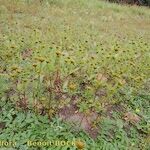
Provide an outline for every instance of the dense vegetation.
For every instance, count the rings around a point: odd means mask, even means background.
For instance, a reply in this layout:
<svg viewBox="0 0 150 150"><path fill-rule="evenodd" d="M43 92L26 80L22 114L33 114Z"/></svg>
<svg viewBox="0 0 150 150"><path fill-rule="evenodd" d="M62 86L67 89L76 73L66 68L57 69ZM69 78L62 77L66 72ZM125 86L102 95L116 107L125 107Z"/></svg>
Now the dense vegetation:
<svg viewBox="0 0 150 150"><path fill-rule="evenodd" d="M150 0L107 0L111 2L121 3L124 4L122 3L131 4L142 5L146 6L150 6Z"/></svg>
<svg viewBox="0 0 150 150"><path fill-rule="evenodd" d="M102 149L109 150L124 150L128 149L139 150L149 150L150 128L150 46L149 40L150 30L150 10L145 7L132 6L132 7L119 5L97 0L79 0L75 1L69 0L47 0L43 1L27 0L22 0L18 1L14 0L0 1L0 67L0 141L14 141L18 143L14 147L20 150L27 149L50 149L79 149L98 150ZM58 146L54 145L51 147L30 147L26 144L28 140L42 141L53 140L66 140L75 141L75 145L71 146Z"/></svg>

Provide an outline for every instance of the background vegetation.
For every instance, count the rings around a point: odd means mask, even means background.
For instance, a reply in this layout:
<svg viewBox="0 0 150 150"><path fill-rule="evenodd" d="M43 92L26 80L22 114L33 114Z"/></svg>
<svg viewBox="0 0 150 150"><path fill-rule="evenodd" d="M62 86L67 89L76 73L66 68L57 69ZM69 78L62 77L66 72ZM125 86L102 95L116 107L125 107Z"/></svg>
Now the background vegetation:
<svg viewBox="0 0 150 150"><path fill-rule="evenodd" d="M129 149L138 150L149 150L150 128L150 94L150 45L149 41L150 29L150 12L149 8L145 7L122 5L124 6L97 0L78 0L74 1L70 0L45 0L41 1L29 0L22 0L18 1L14 0L0 0L0 53L0 100L0 140L15 141L18 143L15 148L20 150L27 149L37 149L26 145L27 140L70 140L77 141L75 147L39 147L38 149L72 149L90 149L95 150L104 149L125 150Z"/></svg>
<svg viewBox="0 0 150 150"><path fill-rule="evenodd" d="M121 3L134 4L141 5L150 6L150 1L148 0L107 0L111 2Z"/></svg>

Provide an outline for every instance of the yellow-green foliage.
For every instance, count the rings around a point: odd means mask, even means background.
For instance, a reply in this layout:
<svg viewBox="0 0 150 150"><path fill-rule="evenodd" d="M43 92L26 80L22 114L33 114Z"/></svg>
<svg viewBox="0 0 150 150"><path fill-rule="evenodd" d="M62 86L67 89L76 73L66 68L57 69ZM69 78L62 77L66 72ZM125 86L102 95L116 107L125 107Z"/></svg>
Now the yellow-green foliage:
<svg viewBox="0 0 150 150"><path fill-rule="evenodd" d="M0 50L1 54L0 59L0 68L1 76L5 76L13 88L18 93L25 93L29 101L37 100L47 105L51 99L51 104L55 105L53 101L57 96L56 88L54 83L58 75L59 78L61 83L56 85L61 87L61 92L65 92L73 95L79 93L82 95L79 99L79 105L85 102L88 103L88 107L100 108L101 102L94 101L96 93L97 92L102 89L107 93L103 96L99 95L97 98L112 103L117 101L117 98L113 96L121 89L124 87L132 87L136 92L149 78L150 70L150 45L149 41L150 29L150 11L148 8L133 6L135 7L119 6L114 4L110 4L96 0L80 0L74 1L70 0L62 1L30 1L0 0ZM49 86L52 90L52 96L49 95L48 90ZM85 84L84 88L80 85ZM14 97L13 99L17 100L18 98Z"/></svg>

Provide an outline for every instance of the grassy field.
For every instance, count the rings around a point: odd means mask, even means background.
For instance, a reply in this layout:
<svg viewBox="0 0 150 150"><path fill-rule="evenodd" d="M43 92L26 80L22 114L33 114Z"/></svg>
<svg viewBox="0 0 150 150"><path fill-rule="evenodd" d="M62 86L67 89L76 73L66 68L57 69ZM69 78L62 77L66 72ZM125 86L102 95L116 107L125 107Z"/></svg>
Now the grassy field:
<svg viewBox="0 0 150 150"><path fill-rule="evenodd" d="M150 47L150 9L145 7L132 6L126 5L119 5L98 0L63 0L0 0L0 104L0 149L11 148L18 150L74 150L78 149L93 150L146 150L150 149Z"/></svg>

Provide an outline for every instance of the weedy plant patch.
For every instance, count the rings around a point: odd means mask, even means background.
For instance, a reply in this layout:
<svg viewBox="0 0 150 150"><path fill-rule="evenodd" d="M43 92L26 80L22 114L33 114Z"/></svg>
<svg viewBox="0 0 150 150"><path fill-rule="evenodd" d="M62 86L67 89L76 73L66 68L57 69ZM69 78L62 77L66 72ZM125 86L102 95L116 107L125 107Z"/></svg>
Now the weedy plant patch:
<svg viewBox="0 0 150 150"><path fill-rule="evenodd" d="M23 150L48 150L59 149L66 150L73 150L77 149L94 150L148 150L150 147L150 69L150 12L149 8L140 6L120 5L97 0L35 0L6 0L8 1L0 0L0 149L9 148Z"/></svg>

